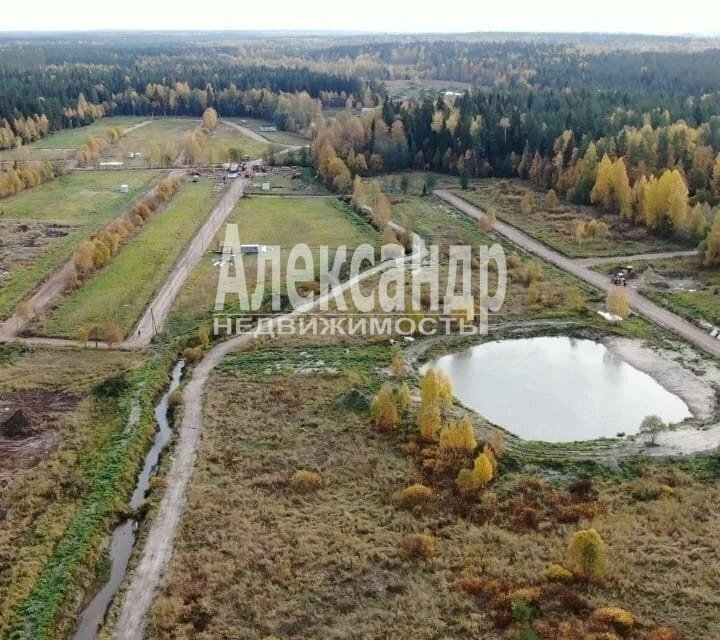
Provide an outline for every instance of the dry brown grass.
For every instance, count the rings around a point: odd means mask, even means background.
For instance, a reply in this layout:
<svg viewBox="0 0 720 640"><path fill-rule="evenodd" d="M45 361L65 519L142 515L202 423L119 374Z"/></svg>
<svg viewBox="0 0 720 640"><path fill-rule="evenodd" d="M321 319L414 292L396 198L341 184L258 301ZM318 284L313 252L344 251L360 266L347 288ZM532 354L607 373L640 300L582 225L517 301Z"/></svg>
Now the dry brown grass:
<svg viewBox="0 0 720 640"><path fill-rule="evenodd" d="M290 480L290 486L296 493L305 494L311 493L317 491L323 487L323 479L321 474L316 472L305 470L297 470L292 476Z"/></svg>
<svg viewBox="0 0 720 640"><path fill-rule="evenodd" d="M500 465L499 481L470 502L458 495L453 482L459 463L471 467L473 458L444 460L436 446L421 447L401 432L381 433L369 428L365 417L340 410L337 400L351 384L345 376L314 374L264 381L218 373L209 388L203 442L167 584L152 613L151 639L240 637L251 640L273 635L284 640L314 638L515 638L521 627L513 618L518 601L534 605L543 613L531 625L542 640L580 640L628 637L636 640L681 639L670 627L681 629L685 638L718 637L715 540L720 527L720 488L678 476L647 479L675 488L675 495L638 503L628 486L578 481L565 490L532 477L509 483ZM607 543L610 566L602 582L588 584L563 574L570 584L555 584L545 577L550 564L567 562L567 543L575 530L595 527ZM288 469L322 469L324 491L302 498L287 489ZM402 509L404 492L418 482L432 489L432 508ZM630 628L593 610L626 608L639 624Z"/></svg>
<svg viewBox="0 0 720 640"><path fill-rule="evenodd" d="M438 556L422 562L408 561L399 543L407 533L424 529L423 522L436 527L436 518L420 517L392 506L392 494L406 487L413 468L410 459L384 435L369 429L363 417L340 411L333 402L348 386L345 378L308 374L272 384L217 375L209 388L203 442L166 588L152 612L152 638L189 637L203 625L205 637L260 639L272 634L284 640L305 638L464 637L476 632L479 624L470 617L474 605L454 586L453 572L434 571L435 563L451 568L443 561L444 533L438 533ZM285 490L288 468L321 469L326 488L307 500ZM279 402L277 385L292 386L302 403ZM195 615L198 608L211 613L209 619Z"/></svg>
<svg viewBox="0 0 720 640"><path fill-rule="evenodd" d="M97 402L88 391L101 381L138 366L141 357L136 354L88 350L56 350L42 349L27 354L10 364L0 365L0 417L5 406L30 406L38 417L37 434L25 440L12 440L12 454L3 446L9 443L0 441L0 637L11 614L28 594L87 492L97 464L97 453L124 425L123 415L114 402ZM52 442L52 447L37 451L38 442Z"/></svg>

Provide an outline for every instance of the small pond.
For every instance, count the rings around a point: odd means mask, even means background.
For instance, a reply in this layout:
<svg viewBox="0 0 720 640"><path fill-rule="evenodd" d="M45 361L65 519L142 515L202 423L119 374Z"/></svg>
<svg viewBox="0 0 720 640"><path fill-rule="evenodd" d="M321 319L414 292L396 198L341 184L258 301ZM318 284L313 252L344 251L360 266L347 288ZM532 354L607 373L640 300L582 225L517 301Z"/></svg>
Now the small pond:
<svg viewBox="0 0 720 640"><path fill-rule="evenodd" d="M429 364L445 371L451 378L455 395L461 402L497 424L525 439L555 442L566 442L616 436L620 432L635 434L645 416L655 414L669 422L678 422L692 415L683 400L668 391L650 376L630 365L603 345L594 341L564 337L538 337L534 338L496 341L479 345L462 352L441 357Z"/></svg>

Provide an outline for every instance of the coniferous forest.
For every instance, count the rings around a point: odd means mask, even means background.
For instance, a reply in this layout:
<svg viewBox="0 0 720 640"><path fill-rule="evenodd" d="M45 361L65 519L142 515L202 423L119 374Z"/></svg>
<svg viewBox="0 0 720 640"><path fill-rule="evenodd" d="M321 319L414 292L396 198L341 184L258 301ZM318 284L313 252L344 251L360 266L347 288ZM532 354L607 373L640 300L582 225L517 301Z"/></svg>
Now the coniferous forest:
<svg viewBox="0 0 720 640"><path fill-rule="evenodd" d="M257 117L274 121L281 130L312 132L316 167L329 186L348 191L353 176L406 168L436 171L470 177L523 177L579 203L594 203L653 229L694 243L704 238L720 196L720 51L713 40L641 36L480 34L455 37L255 37L251 34L179 35L165 34L17 35L0 40L0 149L19 146L61 129L86 125L106 115L199 116L210 106L222 116ZM437 87L454 87L449 95Z"/></svg>

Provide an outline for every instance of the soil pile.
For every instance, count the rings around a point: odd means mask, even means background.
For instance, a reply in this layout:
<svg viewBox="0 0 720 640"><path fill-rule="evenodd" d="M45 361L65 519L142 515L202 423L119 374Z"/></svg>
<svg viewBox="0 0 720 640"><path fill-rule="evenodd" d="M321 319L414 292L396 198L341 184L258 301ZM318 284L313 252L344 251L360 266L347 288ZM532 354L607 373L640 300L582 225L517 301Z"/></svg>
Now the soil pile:
<svg viewBox="0 0 720 640"><path fill-rule="evenodd" d="M39 420L36 416L26 409L21 408L15 411L10 417L0 424L0 435L7 438L18 439L30 437L36 433Z"/></svg>

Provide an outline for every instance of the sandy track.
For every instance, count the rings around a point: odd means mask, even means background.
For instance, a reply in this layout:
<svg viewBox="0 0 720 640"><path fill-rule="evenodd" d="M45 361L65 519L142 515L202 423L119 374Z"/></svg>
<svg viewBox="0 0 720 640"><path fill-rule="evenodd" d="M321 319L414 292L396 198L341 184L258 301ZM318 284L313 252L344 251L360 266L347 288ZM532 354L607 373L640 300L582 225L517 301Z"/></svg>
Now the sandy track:
<svg viewBox="0 0 720 640"><path fill-rule="evenodd" d="M192 271L204 254L207 248L243 194L246 183L244 179L238 178L231 182L229 188L219 201L202 226L177 259L173 268L157 293L146 309L130 336L122 345L126 348L141 348L147 346L156 333L160 331L166 322L173 302Z"/></svg>
<svg viewBox="0 0 720 640"><path fill-rule="evenodd" d="M185 508L187 487L192 476L203 425L202 412L204 387L212 371L226 355L251 342L255 337L251 331L219 344L211 349L194 369L190 380L183 392L183 415L178 434L178 443L173 452L173 461L167 476L167 488L148 534L141 559L131 578L115 628L114 640L142 640L146 617L169 564L180 519ZM314 302L303 305L291 313L271 319L267 326L275 326L286 318L304 314L336 294L334 290L324 296L318 297ZM398 263L389 261L380 264L352 278L339 287L339 291L345 291L353 285ZM414 233L414 252L425 253L424 242ZM401 260L406 262L412 258L408 257Z"/></svg>
<svg viewBox="0 0 720 640"><path fill-rule="evenodd" d="M289 145L273 141L263 136L257 132L245 126L232 122L224 120L220 120L220 122L242 132L245 136L257 141L277 146L286 147L283 149L277 152L273 155L283 155L303 148L304 147L309 148L311 144L303 145Z"/></svg>
<svg viewBox="0 0 720 640"><path fill-rule="evenodd" d="M218 121L223 124L233 128L241 132L245 136L256 141L264 143L272 143L268 139L264 137L257 132L245 126L232 122L220 119L222 120ZM278 145L281 146L287 146L285 145Z"/></svg>
<svg viewBox="0 0 720 640"><path fill-rule="evenodd" d="M649 261L667 259L672 258L697 256L697 250L679 250L675 251L648 253L644 253L632 255L599 257L581 258L574 259L574 262L579 265L589 267L602 264L620 264L629 263L637 261Z"/></svg>
<svg viewBox="0 0 720 640"><path fill-rule="evenodd" d="M126 135L130 133L148 125L153 121L151 120L145 120L141 122L124 129L123 131L123 135Z"/></svg>
<svg viewBox="0 0 720 640"><path fill-rule="evenodd" d="M616 287L610 281L607 275L595 272L578 260L568 258L510 225L498 220L493 226L494 231L503 236L512 243L596 287L604 291L609 291ZM675 333L711 355L720 358L720 343L704 331L670 311L652 302L630 287L626 288L632 309L652 322ZM449 191L444 189L434 190L435 195L461 212L477 219L483 218L485 214L481 209ZM627 261L628 257L621 257L616 260Z"/></svg>

